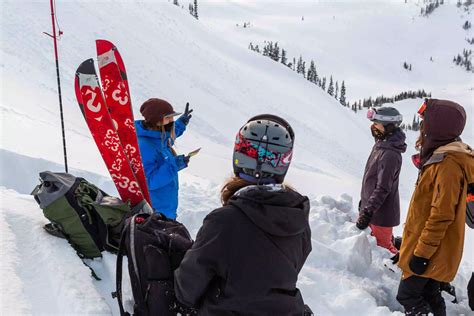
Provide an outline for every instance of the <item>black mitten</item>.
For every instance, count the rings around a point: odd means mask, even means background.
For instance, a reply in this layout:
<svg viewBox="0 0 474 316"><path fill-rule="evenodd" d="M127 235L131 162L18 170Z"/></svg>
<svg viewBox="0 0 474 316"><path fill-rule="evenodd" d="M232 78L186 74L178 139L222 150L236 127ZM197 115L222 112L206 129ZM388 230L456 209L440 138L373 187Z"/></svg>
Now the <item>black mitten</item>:
<svg viewBox="0 0 474 316"><path fill-rule="evenodd" d="M362 230L366 229L369 225L372 217L372 213L366 210L363 210L359 215L359 217L356 223L356 227L361 230Z"/></svg>
<svg viewBox="0 0 474 316"><path fill-rule="evenodd" d="M416 274L421 275L426 272L427 268L429 264L429 259L424 258L413 255L410 260L409 265L410 269Z"/></svg>

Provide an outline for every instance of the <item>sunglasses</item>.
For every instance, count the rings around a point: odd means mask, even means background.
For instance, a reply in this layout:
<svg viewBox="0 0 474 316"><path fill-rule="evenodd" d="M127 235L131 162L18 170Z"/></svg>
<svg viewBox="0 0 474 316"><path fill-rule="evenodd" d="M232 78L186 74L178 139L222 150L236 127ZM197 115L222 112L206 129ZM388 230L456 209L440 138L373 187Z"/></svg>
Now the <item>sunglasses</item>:
<svg viewBox="0 0 474 316"><path fill-rule="evenodd" d="M241 133L239 133L236 140L235 145L235 150L262 163L266 163L270 164L273 168L281 167L285 167L289 165L291 161L292 155L292 149L284 153L280 153L270 150L266 148L265 144L260 145L260 144L251 143L243 137Z"/></svg>

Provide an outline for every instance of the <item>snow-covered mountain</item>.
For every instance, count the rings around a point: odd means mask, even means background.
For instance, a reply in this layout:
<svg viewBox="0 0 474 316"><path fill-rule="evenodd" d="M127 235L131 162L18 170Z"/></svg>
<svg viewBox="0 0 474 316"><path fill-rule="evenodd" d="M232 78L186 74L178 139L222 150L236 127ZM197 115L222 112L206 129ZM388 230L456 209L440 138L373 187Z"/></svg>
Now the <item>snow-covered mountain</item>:
<svg viewBox="0 0 474 316"><path fill-rule="evenodd" d="M59 42L60 64L69 163L73 173L83 176L114 194L114 189L75 100L73 82L76 67L84 60L95 55L95 39L104 38L114 42L121 52L126 65L136 117L141 103L149 97L164 97L181 110L189 100L195 111L188 131L178 142L178 151L185 153L198 147L204 148L180 176L181 186L179 218L195 234L206 214L219 205L218 192L220 184L231 174L231 151L235 134L240 126L252 115L269 112L281 115L289 120L296 132L295 156L287 180L312 200L311 223L313 234L313 250L302 273L299 285L307 302L318 315L390 315L402 309L394 299L400 274L389 262L390 253L375 246L375 240L354 227L355 210L365 161L373 142L363 113L355 113L343 107L333 98L288 68L247 49L249 42L278 41L293 56L316 60L319 72L346 82L349 100L382 94L389 95L405 90L423 88L439 98L449 98L464 104L471 118L473 113L472 75L452 63L452 57L468 46L464 38L473 35L460 27L470 15L452 3L443 5L427 18L418 16L423 1L405 3L401 1L368 2L268 1L199 1L200 21L187 13L187 2L182 9L170 1L102 1L98 2L66 1L57 3L58 22L64 34ZM49 3L33 1L2 1L0 58L1 86L0 186L1 264L1 314L119 314L116 304L110 297L114 282L114 256L107 254L93 264L103 281L94 281L85 267L66 243L46 235L41 227L46 221L33 199L27 195L37 180L38 172L48 169L62 171L62 150L52 43L42 32L51 30ZM447 306L452 314L468 313L465 287L474 261L472 232L468 232L464 261L455 283L462 304ZM409 161L416 133L408 132L410 152L406 153L401 178L401 196L405 212L417 173ZM421 100L408 100L396 104L410 122ZM464 132L467 142L474 142L472 119ZM413 65L413 72L408 72L400 66L406 61ZM250 21L248 29L235 25Z"/></svg>

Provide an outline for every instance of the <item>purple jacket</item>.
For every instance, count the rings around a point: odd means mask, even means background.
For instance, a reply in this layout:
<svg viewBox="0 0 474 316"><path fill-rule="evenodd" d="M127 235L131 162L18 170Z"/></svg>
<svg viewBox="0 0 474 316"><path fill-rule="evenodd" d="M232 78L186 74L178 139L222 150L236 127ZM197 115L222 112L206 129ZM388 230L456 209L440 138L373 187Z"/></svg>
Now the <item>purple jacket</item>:
<svg viewBox="0 0 474 316"><path fill-rule="evenodd" d="M407 146L405 143L406 136L401 129L397 129L391 136L384 140L376 142L368 159L366 166L362 183L360 211L366 209L373 214L370 224L386 227L393 227L400 224L400 209L399 192L398 188L399 184L399 177L402 161L401 153L405 153Z"/></svg>

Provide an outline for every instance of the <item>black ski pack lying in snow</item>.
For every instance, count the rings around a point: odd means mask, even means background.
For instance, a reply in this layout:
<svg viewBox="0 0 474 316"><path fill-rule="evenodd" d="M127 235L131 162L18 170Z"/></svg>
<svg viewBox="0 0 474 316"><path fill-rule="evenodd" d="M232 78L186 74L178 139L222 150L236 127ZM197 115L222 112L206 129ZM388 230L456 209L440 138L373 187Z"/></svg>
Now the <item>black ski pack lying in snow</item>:
<svg viewBox="0 0 474 316"><path fill-rule="evenodd" d="M167 218L161 214L137 214L128 219L123 230L117 257L116 278L116 292L112 293L113 298L117 298L121 315L131 315L124 310L122 298L122 274L123 256L128 256L128 267L134 300L134 316L150 316L154 315L167 316L174 316L179 314L183 316L192 315L197 315L197 311L182 305L175 299L173 272L179 265L188 249L192 246L193 242L188 231L183 224Z"/></svg>

